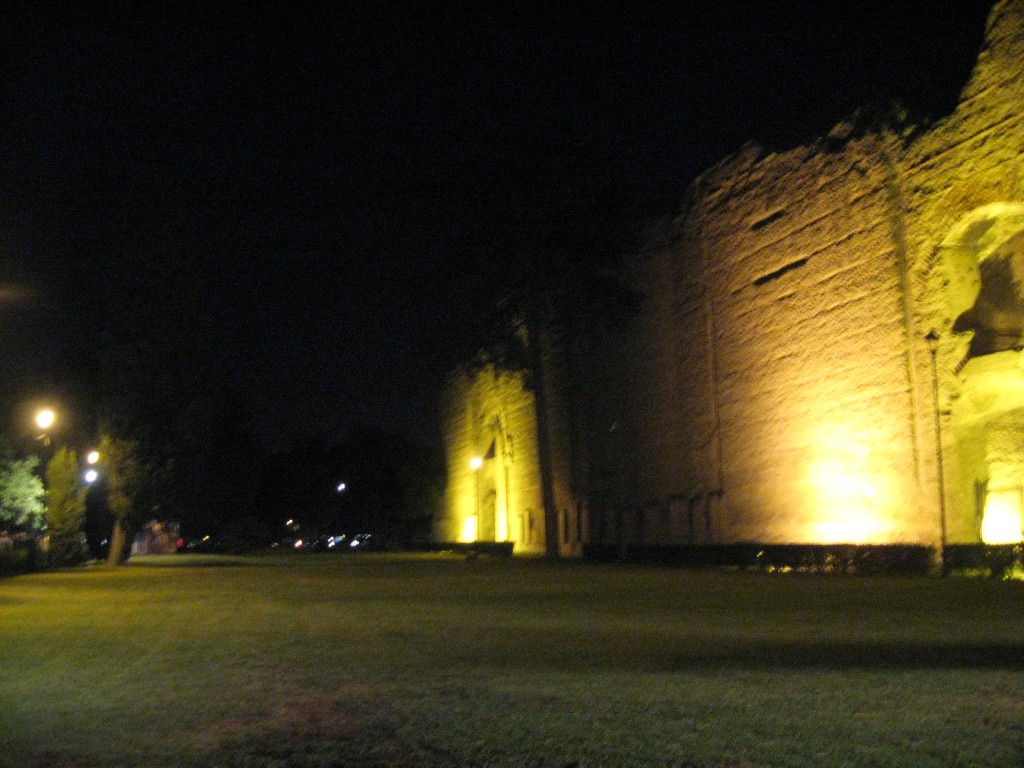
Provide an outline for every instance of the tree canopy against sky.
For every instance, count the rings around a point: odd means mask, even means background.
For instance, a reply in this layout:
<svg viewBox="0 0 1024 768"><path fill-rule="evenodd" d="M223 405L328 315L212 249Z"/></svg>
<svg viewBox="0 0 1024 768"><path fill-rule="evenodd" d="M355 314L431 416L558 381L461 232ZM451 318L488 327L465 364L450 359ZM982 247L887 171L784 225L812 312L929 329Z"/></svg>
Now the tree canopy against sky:
<svg viewBox="0 0 1024 768"><path fill-rule="evenodd" d="M43 531L45 525L45 509L43 497L43 483L37 472L39 461L38 457L16 458L10 456L0 459L0 529L12 528L16 527L32 533Z"/></svg>
<svg viewBox="0 0 1024 768"><path fill-rule="evenodd" d="M49 538L49 563L53 566L75 565L84 561L88 553L84 531L84 522L87 487L80 479L81 470L76 451L61 446L47 463L45 493L47 534Z"/></svg>

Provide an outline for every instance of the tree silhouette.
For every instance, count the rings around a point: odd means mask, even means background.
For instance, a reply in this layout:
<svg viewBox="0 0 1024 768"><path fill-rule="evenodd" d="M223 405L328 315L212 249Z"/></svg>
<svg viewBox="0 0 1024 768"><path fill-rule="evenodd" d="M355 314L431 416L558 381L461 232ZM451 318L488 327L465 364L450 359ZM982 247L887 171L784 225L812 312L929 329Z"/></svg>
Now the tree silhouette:
<svg viewBox="0 0 1024 768"><path fill-rule="evenodd" d="M75 565L84 561L87 555L87 546L84 532L85 498L88 489L79 482L79 468L77 452L61 446L48 463L46 469L46 516L49 539L49 560L52 565L59 566Z"/></svg>
<svg viewBox="0 0 1024 768"><path fill-rule="evenodd" d="M104 434L100 441L99 449L102 478L107 504L113 517L113 527L107 561L109 565L120 565L128 559L131 538L143 521L146 511L142 502L146 490L145 485L151 474L150 469L141 461L137 442Z"/></svg>

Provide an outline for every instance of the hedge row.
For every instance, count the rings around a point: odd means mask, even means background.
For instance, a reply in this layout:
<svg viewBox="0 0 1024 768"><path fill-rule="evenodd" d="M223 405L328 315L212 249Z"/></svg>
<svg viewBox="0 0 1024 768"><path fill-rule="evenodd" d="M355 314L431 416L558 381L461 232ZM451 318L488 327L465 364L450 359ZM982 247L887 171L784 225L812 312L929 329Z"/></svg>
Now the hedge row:
<svg viewBox="0 0 1024 768"><path fill-rule="evenodd" d="M1024 544L995 545L974 544L970 545L950 545L945 548L945 570L950 571L967 571L986 572L995 577L1003 577L1015 568L1024 570Z"/></svg>
<svg viewBox="0 0 1024 768"><path fill-rule="evenodd" d="M5 548L0 550L0 577L18 575L29 571L29 551L26 549L15 549Z"/></svg>
<svg viewBox="0 0 1024 768"><path fill-rule="evenodd" d="M647 545L641 544L587 546L584 554L587 559L603 562L649 563L688 568L733 568L771 572L851 573L881 575L920 575L929 573L935 567L935 554L933 548L922 545L843 545L738 543L694 546Z"/></svg>
<svg viewBox="0 0 1024 768"><path fill-rule="evenodd" d="M419 541L405 544L401 547L401 551L428 553L454 553L474 557L482 555L504 557L509 557L513 556L514 542L443 542Z"/></svg>

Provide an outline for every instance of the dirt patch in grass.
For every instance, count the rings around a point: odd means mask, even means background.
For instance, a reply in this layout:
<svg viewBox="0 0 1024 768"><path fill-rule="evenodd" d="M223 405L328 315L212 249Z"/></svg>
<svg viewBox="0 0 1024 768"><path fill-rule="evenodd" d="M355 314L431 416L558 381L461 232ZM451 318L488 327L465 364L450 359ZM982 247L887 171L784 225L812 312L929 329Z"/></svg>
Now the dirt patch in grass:
<svg viewBox="0 0 1024 768"><path fill-rule="evenodd" d="M261 712L230 716L206 726L196 734L196 744L203 751L215 750L228 743L242 743L257 739L271 739L288 743L319 738L329 735L342 738L349 737L359 732L367 720L367 715L342 699L323 696L315 696L302 700L291 700L274 705Z"/></svg>
<svg viewBox="0 0 1024 768"><path fill-rule="evenodd" d="M46 753L40 756L32 762L22 767L25 768L92 768L93 763L89 762L83 762L78 759Z"/></svg>
<svg viewBox="0 0 1024 768"><path fill-rule="evenodd" d="M397 734L399 720L388 716L387 698L397 694L378 685L354 683L338 691L293 693L250 713L226 717L201 729L195 736L195 765L235 768L344 768L348 766L361 766L365 768L390 768L439 764L414 745L404 744Z"/></svg>

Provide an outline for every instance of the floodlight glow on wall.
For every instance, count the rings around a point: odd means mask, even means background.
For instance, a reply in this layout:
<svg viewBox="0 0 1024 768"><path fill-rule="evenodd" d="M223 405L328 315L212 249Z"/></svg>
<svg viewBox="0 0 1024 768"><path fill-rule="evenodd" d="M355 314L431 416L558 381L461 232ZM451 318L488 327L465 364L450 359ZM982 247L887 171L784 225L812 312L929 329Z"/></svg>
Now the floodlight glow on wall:
<svg viewBox="0 0 1024 768"><path fill-rule="evenodd" d="M844 543L855 544L884 542L890 540L893 532L893 516L888 481L876 455L868 435L845 429L822 431L817 453L807 467L806 475L814 511L802 540L816 543Z"/></svg>
<svg viewBox="0 0 1024 768"><path fill-rule="evenodd" d="M984 543L992 545L999 544L1014 544L1022 541L1022 525L1021 494L1019 489L1012 489L1003 491L990 491L987 496L981 530L981 536Z"/></svg>
<svg viewBox="0 0 1024 768"><path fill-rule="evenodd" d="M476 515L471 515L464 518L458 541L465 543L471 543L477 540L478 525Z"/></svg>

